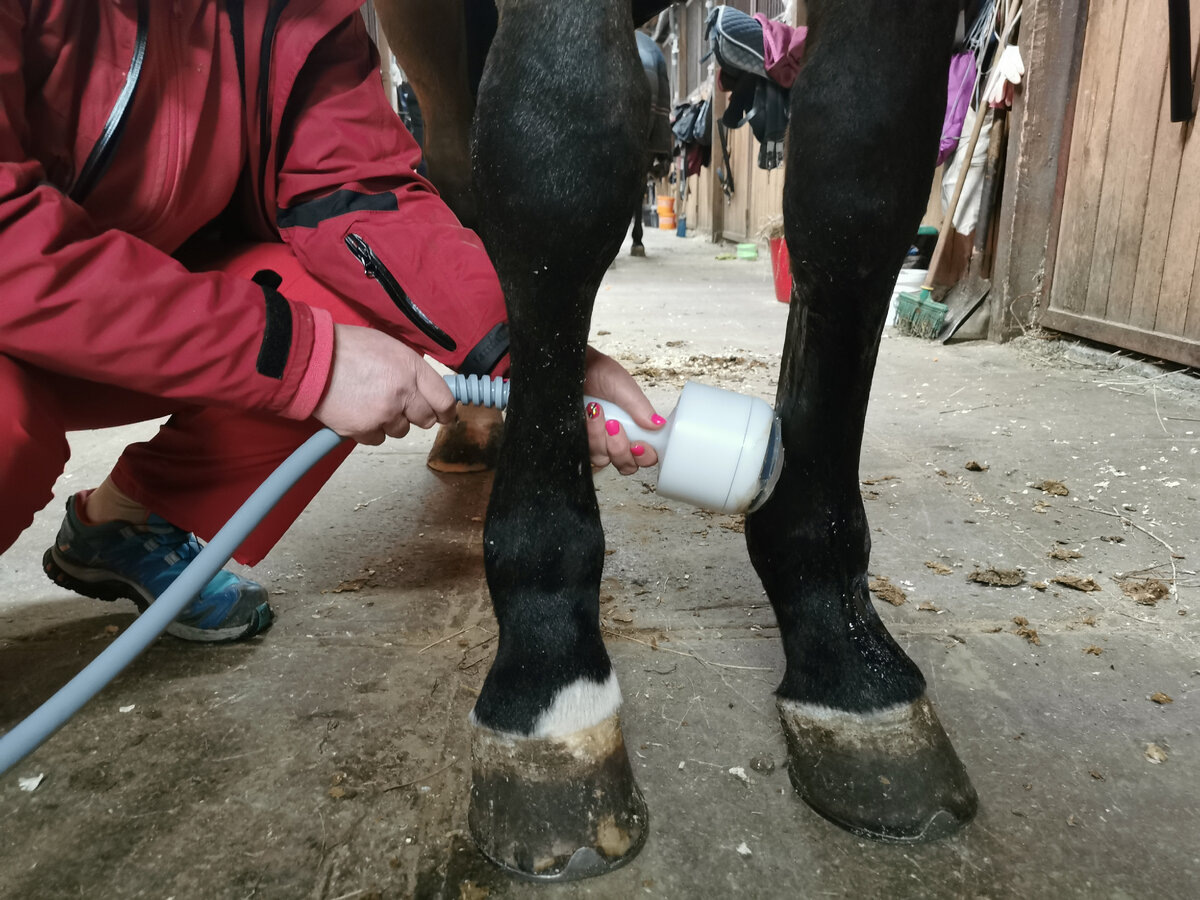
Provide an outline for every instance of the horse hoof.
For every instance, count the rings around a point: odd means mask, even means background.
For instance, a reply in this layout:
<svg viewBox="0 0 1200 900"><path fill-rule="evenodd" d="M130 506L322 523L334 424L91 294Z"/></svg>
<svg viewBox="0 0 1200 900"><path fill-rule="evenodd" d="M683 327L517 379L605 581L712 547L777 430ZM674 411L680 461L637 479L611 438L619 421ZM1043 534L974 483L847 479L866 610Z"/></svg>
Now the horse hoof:
<svg viewBox="0 0 1200 900"><path fill-rule="evenodd" d="M468 818L470 833L487 859L520 879L547 882L570 881L605 874L632 860L642 848L648 833L648 814L643 796L635 783L616 714L595 726L558 738L530 738L508 735L475 725L472 745L473 775Z"/></svg>
<svg viewBox="0 0 1200 900"><path fill-rule="evenodd" d="M453 424L440 426L427 461L428 468L445 473L463 473L487 471L495 468L503 432L503 418L499 410L492 408L458 405L458 420Z"/></svg>
<svg viewBox="0 0 1200 900"><path fill-rule="evenodd" d="M916 843L937 840L958 832L974 817L978 803L976 793L929 700L924 695L916 701L873 713L857 714L780 699L778 707L789 750L789 776L795 790L815 812L852 833L885 842Z"/></svg>
<svg viewBox="0 0 1200 900"><path fill-rule="evenodd" d="M633 245L631 249L631 256L636 257L645 257L646 255L645 249L643 245Z"/></svg>

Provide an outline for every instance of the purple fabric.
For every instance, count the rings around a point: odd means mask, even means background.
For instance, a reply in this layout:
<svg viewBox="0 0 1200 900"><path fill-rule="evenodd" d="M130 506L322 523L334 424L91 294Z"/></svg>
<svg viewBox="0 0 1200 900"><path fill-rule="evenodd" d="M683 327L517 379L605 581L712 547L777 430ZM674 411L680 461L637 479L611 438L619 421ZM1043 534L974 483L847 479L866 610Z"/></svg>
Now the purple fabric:
<svg viewBox="0 0 1200 900"><path fill-rule="evenodd" d="M975 83L976 73L976 60L972 53L966 52L953 55L950 63L946 111L936 165L941 165L955 153L961 137L966 114L969 107Z"/></svg>
<svg viewBox="0 0 1200 900"><path fill-rule="evenodd" d="M803 49L807 34L807 27L793 27L773 20L761 13L756 13L753 18L761 24L763 29L764 65L768 75L777 83L786 89L791 87L798 73L803 55Z"/></svg>

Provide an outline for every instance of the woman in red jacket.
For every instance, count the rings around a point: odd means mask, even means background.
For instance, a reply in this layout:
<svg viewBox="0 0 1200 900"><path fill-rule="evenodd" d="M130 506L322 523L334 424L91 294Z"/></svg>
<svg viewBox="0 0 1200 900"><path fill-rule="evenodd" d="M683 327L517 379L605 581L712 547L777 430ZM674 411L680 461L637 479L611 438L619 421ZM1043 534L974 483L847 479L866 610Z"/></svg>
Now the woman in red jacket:
<svg viewBox="0 0 1200 900"><path fill-rule="evenodd" d="M423 354L459 371L491 375L507 369L507 335L501 289L479 238L461 226L428 182L415 172L420 151L387 104L356 0L276 0L254 3L178 0L169 6L142 0L0 0L0 493L0 552L7 549L47 501L69 455L65 433L171 415L153 439L129 447L100 487L71 496L57 542L45 553L45 570L59 583L101 600L128 596L144 610L199 550L194 535L211 536L273 468L322 424L353 440L371 444L454 419L454 400ZM236 640L262 631L273 618L263 588L222 571L168 630L188 640ZM249 565L263 557L354 445L347 441L295 486L235 555ZM588 390L622 404L649 428L656 424L650 404L619 365L593 350L589 355ZM651 450L635 457L623 435L608 436L601 418L588 424L594 462L629 472L655 461Z"/></svg>

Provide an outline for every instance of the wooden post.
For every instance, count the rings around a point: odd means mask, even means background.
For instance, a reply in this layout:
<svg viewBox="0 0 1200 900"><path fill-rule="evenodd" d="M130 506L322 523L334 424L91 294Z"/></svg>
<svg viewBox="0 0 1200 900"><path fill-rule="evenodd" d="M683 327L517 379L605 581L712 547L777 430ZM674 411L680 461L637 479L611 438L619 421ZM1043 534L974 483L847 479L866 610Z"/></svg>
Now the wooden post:
<svg viewBox="0 0 1200 900"><path fill-rule="evenodd" d="M989 339L1002 342L1023 333L1048 291L1056 247L1075 98L1087 16L1087 0L1025 0L1019 42L1027 73L1012 110L992 292L989 299L992 314Z"/></svg>

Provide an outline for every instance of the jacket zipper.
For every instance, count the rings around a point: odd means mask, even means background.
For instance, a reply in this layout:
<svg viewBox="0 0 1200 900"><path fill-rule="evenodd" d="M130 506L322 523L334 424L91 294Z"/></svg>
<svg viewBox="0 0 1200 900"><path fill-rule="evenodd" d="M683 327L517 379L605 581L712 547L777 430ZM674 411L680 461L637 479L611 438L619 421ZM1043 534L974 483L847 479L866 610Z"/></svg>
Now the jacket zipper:
<svg viewBox="0 0 1200 900"><path fill-rule="evenodd" d="M344 239L346 245L363 267L366 276L377 281L400 311L424 334L444 349L451 352L456 351L456 342L448 335L434 324L411 300L370 246L359 234L349 233Z"/></svg>
<svg viewBox="0 0 1200 900"><path fill-rule="evenodd" d="M272 0L268 7L262 40L260 47L259 74L256 96L260 116L259 129L260 133L258 185L265 185L266 168L271 142L269 106L268 94L273 44L279 20L284 8L287 4L287 0Z"/></svg>

